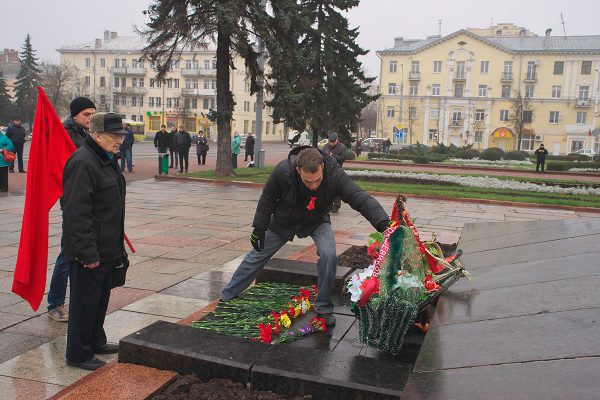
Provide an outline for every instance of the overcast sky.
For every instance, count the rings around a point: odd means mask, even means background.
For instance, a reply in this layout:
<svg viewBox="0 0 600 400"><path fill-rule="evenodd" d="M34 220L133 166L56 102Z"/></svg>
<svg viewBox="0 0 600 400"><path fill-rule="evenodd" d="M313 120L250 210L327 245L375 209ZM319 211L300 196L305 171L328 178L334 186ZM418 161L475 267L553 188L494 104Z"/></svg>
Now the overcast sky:
<svg viewBox="0 0 600 400"><path fill-rule="evenodd" d="M562 35L561 12L564 18L567 35L600 35L600 1L594 0L456 0L452 1L434 0L362 0L359 6L349 13L350 26L360 28L359 45L372 51L362 60L371 76L379 75L379 62L375 52L393 46L394 37L414 38L419 39L439 33L439 20L441 20L441 34L446 35L466 27L487 28L491 23L512 22L542 36L547 28L553 28L552 35ZM71 0L42 1L38 0L1 0L3 18L0 24L0 48L11 48L20 50L26 34L31 33L33 46L42 61L59 62L59 54L54 50L62 46L91 41L95 38L101 38L104 30L116 31L121 35L133 35L133 25L143 26L147 19L142 13L151 0L105 0L101 1Z"/></svg>

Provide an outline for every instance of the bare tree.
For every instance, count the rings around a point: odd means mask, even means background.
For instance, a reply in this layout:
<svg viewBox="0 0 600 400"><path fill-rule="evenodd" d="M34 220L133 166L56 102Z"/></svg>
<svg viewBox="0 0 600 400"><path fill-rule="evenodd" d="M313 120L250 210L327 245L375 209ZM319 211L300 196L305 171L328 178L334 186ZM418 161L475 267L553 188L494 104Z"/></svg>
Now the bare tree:
<svg viewBox="0 0 600 400"><path fill-rule="evenodd" d="M73 76L70 68L65 64L56 65L58 64L41 63L42 74L41 72L42 85L51 103L59 115L65 115L69 109L71 84Z"/></svg>
<svg viewBox="0 0 600 400"><path fill-rule="evenodd" d="M181 121L181 124L185 126L185 122L187 117L191 116L191 98L185 96L181 96L180 98L179 96L178 103L176 109L176 113L178 121Z"/></svg>
<svg viewBox="0 0 600 400"><path fill-rule="evenodd" d="M517 150L521 150L522 138L523 132L525 125L532 122L534 117L534 108L529 97L522 97L520 93L518 93L517 97L514 98L511 105L511 110L508 121L513 128L517 135Z"/></svg>

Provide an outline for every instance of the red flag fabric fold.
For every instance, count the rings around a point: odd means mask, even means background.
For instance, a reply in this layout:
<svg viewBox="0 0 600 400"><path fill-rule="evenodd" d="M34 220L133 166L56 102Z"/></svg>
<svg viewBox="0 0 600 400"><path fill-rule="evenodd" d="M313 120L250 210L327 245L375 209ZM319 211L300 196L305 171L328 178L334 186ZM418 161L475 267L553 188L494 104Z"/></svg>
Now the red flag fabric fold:
<svg viewBox="0 0 600 400"><path fill-rule="evenodd" d="M17 261L14 274L12 291L28 301L34 311L38 309L44 295L46 282L48 247L49 211L62 194L62 178L64 165L71 154L76 150L72 141L42 88L38 86L38 96L29 157L24 209Z"/></svg>

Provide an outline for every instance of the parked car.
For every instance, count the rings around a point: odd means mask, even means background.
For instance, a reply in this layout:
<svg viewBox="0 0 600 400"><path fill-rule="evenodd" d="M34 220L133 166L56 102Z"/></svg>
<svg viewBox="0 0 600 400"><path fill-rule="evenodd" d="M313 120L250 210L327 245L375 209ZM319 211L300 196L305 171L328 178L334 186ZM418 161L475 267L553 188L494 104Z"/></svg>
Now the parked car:
<svg viewBox="0 0 600 400"><path fill-rule="evenodd" d="M361 146L361 150L365 152L369 152L372 143L375 150L376 151L382 151L384 141L386 140L383 138L367 138L362 140Z"/></svg>
<svg viewBox="0 0 600 400"><path fill-rule="evenodd" d="M594 153L595 152L591 149L581 149L576 152L575 153L575 154L588 156L589 158L593 158L596 156L598 156L598 154Z"/></svg>

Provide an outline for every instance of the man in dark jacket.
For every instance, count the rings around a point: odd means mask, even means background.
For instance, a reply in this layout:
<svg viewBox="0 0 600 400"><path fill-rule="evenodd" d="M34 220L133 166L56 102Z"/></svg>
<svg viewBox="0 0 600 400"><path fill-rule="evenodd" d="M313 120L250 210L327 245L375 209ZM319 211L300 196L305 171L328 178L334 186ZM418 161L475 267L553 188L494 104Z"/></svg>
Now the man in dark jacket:
<svg viewBox="0 0 600 400"><path fill-rule="evenodd" d="M168 135L168 139L170 158L171 159L169 168L174 168L172 167L178 168L179 159L175 145L175 137L177 133L177 128L173 125L170 132L166 134Z"/></svg>
<svg viewBox="0 0 600 400"><path fill-rule="evenodd" d="M545 159L548 154L548 152L546 148L545 150L544 144L540 144L540 146L534 153L536 156L536 173L539 173L540 166L541 168L541 173L544 173L544 169Z"/></svg>
<svg viewBox="0 0 600 400"><path fill-rule="evenodd" d="M47 297L48 303L48 317L59 322L68 322L69 315L65 307L65 301L69 275L69 261L62 248L56 260ZM71 116L64 121L63 125L71 138L76 148L81 147L86 139L89 135L90 120L92 115L96 112L95 105L90 99L83 97L77 97L70 104L70 112Z"/></svg>
<svg viewBox="0 0 600 400"><path fill-rule="evenodd" d="M16 117L13 120L13 124L7 128L6 135L11 141L14 147L14 152L16 153L18 164L18 168L20 173L25 173L23 162L23 152L24 146L26 139L26 133L24 128L21 124L20 118ZM9 168L10 172L14 173L14 161Z"/></svg>
<svg viewBox="0 0 600 400"><path fill-rule="evenodd" d="M354 209L360 212L378 231L382 232L389 226L389 217L378 202L355 184L331 157L316 149L306 146L291 149L287 159L279 162L269 177L258 203L253 223L254 229L251 236L251 243L254 249L247 254L235 272L231 280L222 291L221 299L226 301L236 297L257 277L263 267L282 246L296 236L301 238L311 236L317 247L318 294L315 303L318 316L324 318L327 325L335 325L334 308L330 292L335 281L337 261L335 239L330 221L329 210L334 198L338 195Z"/></svg>
<svg viewBox="0 0 600 400"><path fill-rule="evenodd" d="M245 146L245 156L244 161L248 161L247 160L249 156L251 159L251 163L253 163L254 159L255 138L253 137L251 132L249 132L246 139Z"/></svg>
<svg viewBox="0 0 600 400"><path fill-rule="evenodd" d="M125 134L120 115L112 113L96 113L91 119L90 127L91 133L80 148L76 150L66 163L63 175L63 248L70 261L70 274L71 284L66 354L67 365L93 371L106 363L93 355L118 353L118 345L108 344L103 326L110 295L112 269L128 262L124 246L125 192L125 180L115 158Z"/></svg>
<svg viewBox="0 0 600 400"><path fill-rule="evenodd" d="M328 155L334 158L340 167L342 167L345 160L346 156L347 149L345 145L339 141L338 134L334 132L329 134L328 141L323 148L323 151ZM339 196L334 199L331 211L330 209L331 213L337 213L341 206L341 200Z"/></svg>
<svg viewBox="0 0 600 400"><path fill-rule="evenodd" d="M132 149L134 142L134 136L133 132L131 128L128 124L124 124L124 129L127 133L125 134L124 139L120 147L121 169L123 173L125 169L125 165L127 166L128 172L133 173L132 154Z"/></svg>
<svg viewBox="0 0 600 400"><path fill-rule="evenodd" d="M162 125L160 131L156 132L154 139L154 145L157 150L158 154L163 154L167 153L171 145L171 141L169 135L166 130L166 125Z"/></svg>
<svg viewBox="0 0 600 400"><path fill-rule="evenodd" d="M188 171L189 159L189 152L192 142L191 136L185 129L183 125L181 125L178 131L175 135L174 141L176 150L179 157L179 172L182 173L184 172L184 162L185 164L185 173L189 172Z"/></svg>

